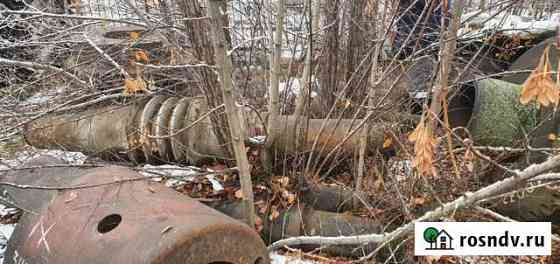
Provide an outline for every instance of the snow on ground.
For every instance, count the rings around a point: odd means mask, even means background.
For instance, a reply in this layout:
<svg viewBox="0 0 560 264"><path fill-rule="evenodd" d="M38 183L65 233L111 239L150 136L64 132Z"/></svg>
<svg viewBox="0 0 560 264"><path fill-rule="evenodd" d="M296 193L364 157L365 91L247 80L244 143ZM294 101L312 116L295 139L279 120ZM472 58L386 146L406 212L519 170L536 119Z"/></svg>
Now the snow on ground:
<svg viewBox="0 0 560 264"><path fill-rule="evenodd" d="M148 177L162 175L169 177L164 183L167 187L173 188L177 188L183 185L187 182L194 180L194 176L197 172L197 168L191 167L182 167L174 165L168 165L168 164L156 166L147 164L142 167L144 171L140 171L140 175L141 174ZM218 188L222 186L220 184L219 187L214 187L214 182L212 181L218 182L213 179L213 175L208 175L207 177L212 184L214 188ZM163 181L163 177L159 177L151 179L159 182Z"/></svg>
<svg viewBox="0 0 560 264"><path fill-rule="evenodd" d="M280 94L285 94L290 98L295 98L299 95L301 91L303 86L299 78L291 78L285 81L281 81L279 84L279 90ZM313 90L318 90L320 89L319 82L315 77L316 76L312 76L312 85L311 98L314 98L318 96L318 93ZM268 94L266 94L267 99L268 98Z"/></svg>
<svg viewBox="0 0 560 264"><path fill-rule="evenodd" d="M463 15L462 20L464 22L468 20L471 27L470 29L461 29L469 31L468 34L474 34L482 32L504 31L501 33L508 35L520 34L523 35L529 33L537 34L549 31L554 31L560 24L560 13L554 14L549 18L542 20L536 20L529 17L506 14L502 14L494 16L488 12L482 13L475 11ZM473 30L473 26L478 29Z"/></svg>
<svg viewBox="0 0 560 264"><path fill-rule="evenodd" d="M21 151L16 154L15 158L7 160L0 160L0 170L3 170L11 168L20 166L29 161L42 155L48 155L60 158L72 165L80 165L84 163L87 157L83 153L79 152L71 152L59 150L38 150L34 151Z"/></svg>
<svg viewBox="0 0 560 264"><path fill-rule="evenodd" d="M319 262L303 259L298 257L281 255L276 252L272 252L270 255L271 260L271 264L318 264Z"/></svg>
<svg viewBox="0 0 560 264"><path fill-rule="evenodd" d="M3 262L4 253L5 253L7 247L8 241L12 234L15 228L16 224L0 224L0 264L4 263ZM0 216L5 217L3 216L10 215L11 215L18 211L17 210L17 209L7 207L1 204L0 205Z"/></svg>
<svg viewBox="0 0 560 264"><path fill-rule="evenodd" d="M14 230L16 225L14 224L4 224L0 225L0 264L3 263L4 258L4 254L6 250L8 241L12 234Z"/></svg>

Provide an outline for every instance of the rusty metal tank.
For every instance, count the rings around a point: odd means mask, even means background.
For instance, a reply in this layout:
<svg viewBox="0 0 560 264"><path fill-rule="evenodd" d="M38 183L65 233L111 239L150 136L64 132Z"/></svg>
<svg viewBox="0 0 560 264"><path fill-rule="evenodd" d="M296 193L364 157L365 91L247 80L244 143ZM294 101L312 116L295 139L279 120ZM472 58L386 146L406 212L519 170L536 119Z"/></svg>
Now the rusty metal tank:
<svg viewBox="0 0 560 264"><path fill-rule="evenodd" d="M2 176L3 180L31 186L43 186L42 190L6 188L7 195L16 199L28 212L23 215L9 242L5 260L6 263L140 263L260 264L269 263L266 247L257 233L246 225L200 203L176 192L159 183L147 180L140 174L124 167L103 167L86 169L56 167L19 171ZM36 164L44 164L45 160L51 167L56 159L49 158ZM75 188L62 188L71 186Z"/></svg>

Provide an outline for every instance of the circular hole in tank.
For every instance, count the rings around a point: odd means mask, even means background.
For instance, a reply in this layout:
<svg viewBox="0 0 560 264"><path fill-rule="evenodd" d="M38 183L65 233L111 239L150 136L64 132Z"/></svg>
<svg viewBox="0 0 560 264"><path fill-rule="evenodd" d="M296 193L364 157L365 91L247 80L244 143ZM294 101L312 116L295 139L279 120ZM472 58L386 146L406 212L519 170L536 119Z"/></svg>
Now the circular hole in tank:
<svg viewBox="0 0 560 264"><path fill-rule="evenodd" d="M112 214L105 217L98 223L97 228L98 232L103 234L111 231L114 229L121 223L122 219L121 215L117 214Z"/></svg>

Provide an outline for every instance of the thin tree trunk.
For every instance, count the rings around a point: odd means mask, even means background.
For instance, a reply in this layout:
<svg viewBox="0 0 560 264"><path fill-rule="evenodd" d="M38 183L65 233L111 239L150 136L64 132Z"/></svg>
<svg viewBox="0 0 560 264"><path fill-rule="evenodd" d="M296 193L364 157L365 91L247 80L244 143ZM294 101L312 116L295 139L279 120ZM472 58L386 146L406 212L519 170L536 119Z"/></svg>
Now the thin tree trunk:
<svg viewBox="0 0 560 264"><path fill-rule="evenodd" d="M442 110L443 105L443 111L445 124L449 127L449 121L447 105L447 97L449 93L449 81L450 69L454 58L457 42L457 35L464 6L464 0L455 0L453 7L453 15L451 25L446 27L445 21L442 21L442 31L440 49L440 54L441 60L439 73L438 77L439 81L439 86L434 91L432 97L432 102L430 108L431 112L437 116ZM450 133L447 133L447 138L450 157L457 177L460 177L458 165L452 150L452 137ZM437 120L432 119L430 127L435 128Z"/></svg>
<svg viewBox="0 0 560 264"><path fill-rule="evenodd" d="M379 58L383 46L383 42L379 41L385 33L384 30L385 16L388 11L385 7L383 13L379 14L379 9L376 10L373 16L374 20L373 31L374 29L374 39L378 40L376 43L373 58L372 66L370 76L370 88L368 92L368 106L367 116L371 116L376 100L373 94L376 94L377 83L379 79ZM360 139L357 174L355 186L355 189L359 194L362 190L362 185L365 172L365 156L368 139L368 133L363 132ZM369 124L366 123L365 126L364 131L369 131ZM378 8L379 0L373 5Z"/></svg>
<svg viewBox="0 0 560 264"><path fill-rule="evenodd" d="M307 50L303 72L302 77L300 82L303 89L300 91L296 100L296 105L294 115L299 118L304 111L307 100L309 100L308 96L309 97L312 80L311 74L312 76L313 46L312 42L315 38L314 34L319 31L320 20L320 16L321 0L309 0L311 11L311 28L309 34L307 46Z"/></svg>
<svg viewBox="0 0 560 264"><path fill-rule="evenodd" d="M273 49L273 55L271 61L271 82L269 90L269 113L267 129L268 129L268 134L265 156L265 163L268 168L272 168L273 158L273 154L270 148L275 140L275 138L279 129L278 124L278 120L280 113L279 82L280 84L281 67L282 39L284 29L285 5L285 0L277 0L277 6L276 29L273 41L274 44Z"/></svg>
<svg viewBox="0 0 560 264"><path fill-rule="evenodd" d="M208 15L211 19L211 31L215 55L216 63L219 68L219 79L221 83L223 99L227 115L228 123L234 152L237 163L245 208L245 212L246 222L253 228L255 223L254 213L252 185L250 171L239 113L237 110L233 93L232 68L232 61L228 51L226 49L229 45L226 39L223 28L223 15L227 11L220 8L224 6L224 0L207 0L208 6Z"/></svg>
<svg viewBox="0 0 560 264"><path fill-rule="evenodd" d="M449 91L448 87L450 70L451 64L454 58L454 55L457 43L457 33L459 28L460 20L463 10L464 0L455 0L453 8L453 15L450 27L445 25L448 23L442 22L442 33L440 47L440 52L441 64L438 76L439 82L439 87L435 87L433 94L433 98L430 110L437 115L441 112L442 103L442 98L446 97ZM435 120L431 122L435 125Z"/></svg>
<svg viewBox="0 0 560 264"><path fill-rule="evenodd" d="M484 12L486 9L487 4L487 0L480 0L479 5L479 9Z"/></svg>
<svg viewBox="0 0 560 264"><path fill-rule="evenodd" d="M346 98L355 96L357 91L361 90L363 86L360 81L350 80L356 70L356 67L363 58L365 49L367 42L364 41L362 27L363 14L366 0L353 0L349 2L351 10L351 15L349 21L349 33L347 45L345 82L351 82L345 93Z"/></svg>
<svg viewBox="0 0 560 264"><path fill-rule="evenodd" d="M185 20L184 25L186 29L186 34L191 42L193 53L197 60L210 65L214 65L214 51L211 43L208 37L209 27L208 21L204 20ZM219 84L215 74L209 68L200 68L193 71L198 79L200 87L204 94L207 100L209 108L212 109L223 104L222 99L220 95ZM210 116L213 124L212 128L220 144L229 146L227 136L229 134L226 123L227 121L223 115L216 113ZM182 13L185 18L201 17L205 16L198 0L178 0L179 7ZM231 148L226 149L231 155Z"/></svg>
<svg viewBox="0 0 560 264"><path fill-rule="evenodd" d="M323 18L326 26L324 36L324 44L321 50L321 56L318 75L321 88L318 92L323 106L325 108L334 105L336 99L335 94L337 94L338 75L339 43L339 16L340 0L330 0L325 2L325 6L323 10Z"/></svg>

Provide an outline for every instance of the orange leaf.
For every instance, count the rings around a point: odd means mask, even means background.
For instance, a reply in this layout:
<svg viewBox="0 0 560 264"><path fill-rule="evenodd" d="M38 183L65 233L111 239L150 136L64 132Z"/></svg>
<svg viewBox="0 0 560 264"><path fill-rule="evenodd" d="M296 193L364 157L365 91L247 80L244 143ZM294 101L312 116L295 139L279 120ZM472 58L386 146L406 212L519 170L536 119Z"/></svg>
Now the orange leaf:
<svg viewBox="0 0 560 264"><path fill-rule="evenodd" d="M137 41L139 39L140 35L140 33L135 31L133 31L129 33L129 37L131 41Z"/></svg>
<svg viewBox="0 0 560 264"><path fill-rule="evenodd" d="M414 204L417 205L421 205L425 204L426 200L424 197L418 197L414 199Z"/></svg>
<svg viewBox="0 0 560 264"><path fill-rule="evenodd" d="M433 163L434 150L436 143L436 139L433 137L431 129L425 125L425 121L423 117L414 132L409 135L409 140L415 143L414 147L414 151L415 155L413 159L413 166L418 170L420 174L425 175L431 174L434 175L435 169Z"/></svg>
<svg viewBox="0 0 560 264"><path fill-rule="evenodd" d="M538 104L546 107L550 105L557 105L560 99L560 90L557 84L552 79L551 72L552 68L549 59L549 55L550 45L545 48L545 49L537 67L533 71L529 77L523 85L523 87L520 98L520 102L523 104L527 104L535 99Z"/></svg>
<svg viewBox="0 0 560 264"><path fill-rule="evenodd" d="M293 204L295 201L296 196L293 194L287 191L283 191L285 192L282 192L282 198L283 196L287 200L289 204Z"/></svg>
<svg viewBox="0 0 560 264"><path fill-rule="evenodd" d="M129 95L137 93L137 92L146 91L146 84L144 80L140 79L125 79L124 84L124 92L122 92L126 95Z"/></svg>
<svg viewBox="0 0 560 264"><path fill-rule="evenodd" d="M387 148L391 147L393 142L391 137L390 136L386 136L384 140L383 147L383 149L387 149Z"/></svg>

